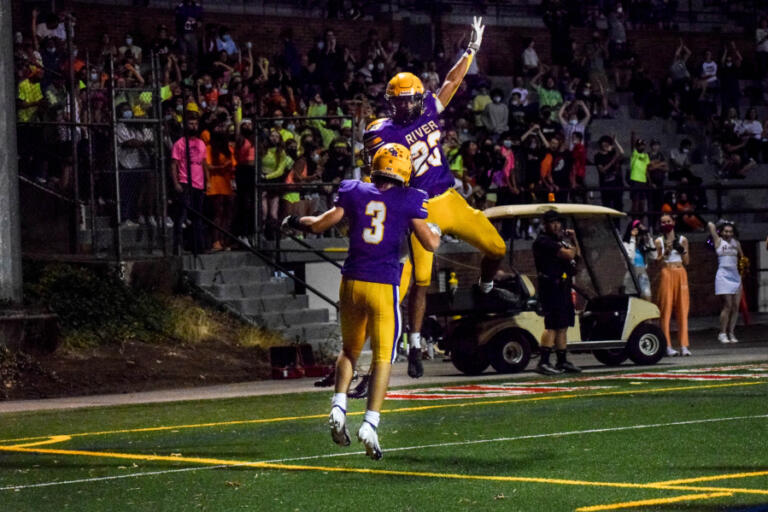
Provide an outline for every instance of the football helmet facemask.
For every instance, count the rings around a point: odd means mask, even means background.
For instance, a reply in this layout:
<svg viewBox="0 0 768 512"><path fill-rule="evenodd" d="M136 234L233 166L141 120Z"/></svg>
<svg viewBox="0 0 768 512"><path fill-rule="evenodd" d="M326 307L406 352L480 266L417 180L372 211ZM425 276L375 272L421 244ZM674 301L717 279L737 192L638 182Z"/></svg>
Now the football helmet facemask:
<svg viewBox="0 0 768 512"><path fill-rule="evenodd" d="M413 121L421 115L423 110L423 105L424 87L420 79L412 73L403 72L396 75L388 82L385 95L392 120L398 124L407 124Z"/></svg>
<svg viewBox="0 0 768 512"><path fill-rule="evenodd" d="M412 168L410 152L405 146L394 143L387 143L377 150L372 161L371 177L382 176L399 182L405 185L409 182Z"/></svg>

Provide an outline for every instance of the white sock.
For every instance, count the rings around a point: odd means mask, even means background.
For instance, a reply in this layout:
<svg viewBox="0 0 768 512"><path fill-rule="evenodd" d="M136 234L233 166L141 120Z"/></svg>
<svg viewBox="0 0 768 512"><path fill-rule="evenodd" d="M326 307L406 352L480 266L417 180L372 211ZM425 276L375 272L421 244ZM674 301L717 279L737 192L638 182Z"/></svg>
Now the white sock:
<svg viewBox="0 0 768 512"><path fill-rule="evenodd" d="M419 349L421 348L421 335L418 331L414 333L409 333L408 335L408 339L409 347Z"/></svg>
<svg viewBox="0 0 768 512"><path fill-rule="evenodd" d="M332 408L336 406L340 407L346 414L347 408L347 393L334 393L332 400Z"/></svg>
<svg viewBox="0 0 768 512"><path fill-rule="evenodd" d="M375 411L366 410L364 417L364 421L370 423L374 428L378 428L380 417L380 413Z"/></svg>
<svg viewBox="0 0 768 512"><path fill-rule="evenodd" d="M489 282L482 282L482 280L479 284L482 293L488 293L492 290L494 285L493 281Z"/></svg>

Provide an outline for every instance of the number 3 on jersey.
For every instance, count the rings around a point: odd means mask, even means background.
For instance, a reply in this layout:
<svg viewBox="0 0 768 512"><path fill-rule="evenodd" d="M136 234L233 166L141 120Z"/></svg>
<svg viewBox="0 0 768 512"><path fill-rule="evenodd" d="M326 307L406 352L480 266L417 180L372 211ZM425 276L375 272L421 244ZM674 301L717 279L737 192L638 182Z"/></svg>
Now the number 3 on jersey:
<svg viewBox="0 0 768 512"><path fill-rule="evenodd" d="M377 201L370 201L366 206L365 213L367 216L371 216L371 227L363 229L363 238L366 243L373 244L378 244L383 240L384 232L384 222L386 219L386 206L383 202Z"/></svg>
<svg viewBox="0 0 768 512"><path fill-rule="evenodd" d="M428 134L426 141L420 140L410 146L415 176L420 176L426 172L430 167L436 167L442 165L440 142L441 131L437 130Z"/></svg>

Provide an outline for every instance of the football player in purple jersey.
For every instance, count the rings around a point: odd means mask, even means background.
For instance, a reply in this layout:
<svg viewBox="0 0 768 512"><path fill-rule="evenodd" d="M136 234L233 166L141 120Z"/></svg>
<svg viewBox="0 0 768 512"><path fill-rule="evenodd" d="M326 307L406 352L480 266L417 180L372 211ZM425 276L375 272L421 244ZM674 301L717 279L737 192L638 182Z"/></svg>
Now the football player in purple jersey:
<svg viewBox="0 0 768 512"><path fill-rule="evenodd" d="M447 75L438 92L425 91L420 79L411 73L399 73L388 82L386 96L391 116L374 121L367 128L363 138L367 149L371 154L384 144L393 142L409 147L413 163L411 186L426 191L429 197L427 204L428 221L439 226L442 231L465 241L483 252L480 281L476 287L476 304L487 309L501 307L517 299L510 291L493 288L493 279L506 252L506 245L496 229L480 211L470 207L462 196L453 188L454 178L440 143L439 116L456 92L481 45L484 28L481 18L473 18L472 37L467 49ZM415 379L424 375L421 360L421 331L426 305L426 293L431 281L433 256L412 238L414 286L410 293L409 310L410 331L409 335L408 374ZM410 278L411 266L406 264L401 288L405 294Z"/></svg>
<svg viewBox="0 0 768 512"><path fill-rule="evenodd" d="M399 144L385 144L378 149L372 161L371 184L355 180L342 180L332 209L318 216L288 217L282 222L286 227L317 233L327 230L345 218L349 220L349 254L343 265L340 289L340 319L342 335L342 350L336 362L335 387L329 419L332 438L339 445L346 446L351 443L346 423L347 393L358 357L368 334L373 354L371 381L364 420L356 435L365 447L367 455L376 461L382 457L377 432L381 409L387 390L392 364L396 356L396 345L401 333L401 317L399 307L399 285L402 273L400 248L411 231L425 250L434 251L440 244L440 230L427 224L426 193L421 190L405 186L411 178L411 161L409 149Z"/></svg>

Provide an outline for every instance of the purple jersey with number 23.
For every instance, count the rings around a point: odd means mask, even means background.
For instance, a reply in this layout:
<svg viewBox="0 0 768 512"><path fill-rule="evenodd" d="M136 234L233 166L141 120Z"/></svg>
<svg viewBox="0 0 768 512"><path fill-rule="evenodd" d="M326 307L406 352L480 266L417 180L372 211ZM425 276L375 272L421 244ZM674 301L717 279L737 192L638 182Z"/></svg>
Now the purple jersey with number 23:
<svg viewBox="0 0 768 512"><path fill-rule="evenodd" d="M400 247L409 232L411 219L425 219L427 214L424 204L427 199L425 192L415 188L395 186L382 192L374 184L353 180L343 180L340 185L334 203L344 209L344 215L350 222L349 233L350 245L348 256L341 271L344 278L369 282L399 285L401 276Z"/></svg>
<svg viewBox="0 0 768 512"><path fill-rule="evenodd" d="M364 135L367 150L372 154L385 143L396 143L401 144L410 149L413 165L413 171L410 182L411 187L424 190L430 198L439 195L454 186L454 178L440 144L441 132L439 126L439 115L441 108L438 99L433 92L427 91L424 97L423 106L423 113L412 123L402 126L387 118L376 121L369 126Z"/></svg>

